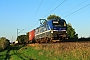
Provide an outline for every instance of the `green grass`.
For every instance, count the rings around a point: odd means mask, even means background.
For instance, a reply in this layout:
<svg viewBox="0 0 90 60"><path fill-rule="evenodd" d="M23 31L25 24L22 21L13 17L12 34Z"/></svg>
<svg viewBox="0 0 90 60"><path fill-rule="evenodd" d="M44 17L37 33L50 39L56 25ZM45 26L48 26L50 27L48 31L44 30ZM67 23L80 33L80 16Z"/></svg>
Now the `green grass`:
<svg viewBox="0 0 90 60"><path fill-rule="evenodd" d="M18 52L20 52L22 56L26 56L28 59L32 59L37 60L35 59L43 60L47 60L45 59L52 60L53 60L53 57L49 55L51 55L49 52L41 50L37 50L33 48L35 47L32 47L28 46L30 47L25 47L21 48Z"/></svg>
<svg viewBox="0 0 90 60"><path fill-rule="evenodd" d="M18 45L10 47L10 50L6 50L2 52L0 52L0 60L6 59L6 57L7 56L8 58L7 59L12 60L90 60L90 56L89 58L90 54L90 44L86 45L88 44L81 44L75 43L77 44L72 45L74 44L69 45L71 44L67 45L63 44L64 45L61 44L57 45L53 45L39 46L26 46ZM7 54L7 52L9 52L8 55L8 57Z"/></svg>
<svg viewBox="0 0 90 60"><path fill-rule="evenodd" d="M10 57L9 55L9 60L24 60L22 56L19 55L22 55L17 52L21 47L22 49L23 45L15 45L17 46L12 46L10 52L9 53Z"/></svg>
<svg viewBox="0 0 90 60"><path fill-rule="evenodd" d="M45 59L50 60L54 60L52 59L57 60L61 58L57 58L57 55L55 58L54 54L52 55L53 52L47 51L40 49L39 50L35 48L38 48L36 47L24 46L26 47L23 47L17 50L18 49L12 49L9 54L10 56L11 54L10 59L11 60L47 60ZM15 48L15 47L14 46L14 48Z"/></svg>
<svg viewBox="0 0 90 60"><path fill-rule="evenodd" d="M5 51L0 52L0 60L2 60L6 59L6 55L8 50L3 50Z"/></svg>

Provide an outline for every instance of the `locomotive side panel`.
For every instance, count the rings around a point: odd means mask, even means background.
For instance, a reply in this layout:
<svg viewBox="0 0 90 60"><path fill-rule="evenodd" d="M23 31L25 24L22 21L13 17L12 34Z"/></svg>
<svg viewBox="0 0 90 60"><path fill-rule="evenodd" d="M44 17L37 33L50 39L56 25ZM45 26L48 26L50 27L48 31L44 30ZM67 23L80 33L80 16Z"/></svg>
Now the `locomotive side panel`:
<svg viewBox="0 0 90 60"><path fill-rule="evenodd" d="M35 30L35 39L39 39L45 37L45 32L47 29L46 30L46 25L42 25L44 26L41 26L36 29Z"/></svg>
<svg viewBox="0 0 90 60"><path fill-rule="evenodd" d="M35 40L38 40L40 42L45 42L46 40L46 38L50 37L50 26L49 28L47 24L43 24L45 25L39 27L36 29L35 30Z"/></svg>

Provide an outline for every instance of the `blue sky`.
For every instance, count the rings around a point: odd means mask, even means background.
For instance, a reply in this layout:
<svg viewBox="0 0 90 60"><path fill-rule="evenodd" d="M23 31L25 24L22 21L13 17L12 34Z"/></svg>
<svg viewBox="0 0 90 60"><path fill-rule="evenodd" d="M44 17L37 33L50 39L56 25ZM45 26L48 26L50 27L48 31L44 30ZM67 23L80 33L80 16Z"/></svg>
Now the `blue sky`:
<svg viewBox="0 0 90 60"><path fill-rule="evenodd" d="M20 33L19 34L19 35L24 34L27 32L31 31L32 30L40 25L39 23L39 19L41 18L45 18L45 19L51 14L55 14L59 16L63 19L65 19L67 23L71 23L71 24L75 30L79 35L79 37L89 37L90 35L89 30L90 32L90 27L89 29L90 25L90 0L4 0L0 0L0 37L4 37L3 36L9 39L11 40L9 41L14 41L16 40L17 32L17 28L23 30L21 29L25 29ZM64 1L66 1L62 4L60 4Z"/></svg>

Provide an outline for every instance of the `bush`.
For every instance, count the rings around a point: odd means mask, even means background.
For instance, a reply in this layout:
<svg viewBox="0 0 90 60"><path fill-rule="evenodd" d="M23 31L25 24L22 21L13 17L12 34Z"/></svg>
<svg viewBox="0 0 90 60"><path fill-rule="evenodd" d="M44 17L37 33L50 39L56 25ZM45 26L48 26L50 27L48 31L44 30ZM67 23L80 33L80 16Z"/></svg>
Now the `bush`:
<svg viewBox="0 0 90 60"><path fill-rule="evenodd" d="M10 43L9 40L4 37L1 37L0 40L0 51L5 50L8 46L9 48Z"/></svg>

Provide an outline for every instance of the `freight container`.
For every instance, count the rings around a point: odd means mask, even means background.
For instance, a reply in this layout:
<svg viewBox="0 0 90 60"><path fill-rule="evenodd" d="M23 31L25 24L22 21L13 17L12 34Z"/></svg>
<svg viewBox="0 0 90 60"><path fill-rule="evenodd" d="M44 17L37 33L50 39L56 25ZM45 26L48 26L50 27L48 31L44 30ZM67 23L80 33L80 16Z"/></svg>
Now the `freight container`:
<svg viewBox="0 0 90 60"><path fill-rule="evenodd" d="M33 40L35 37L35 30L33 30L29 32L29 40Z"/></svg>

